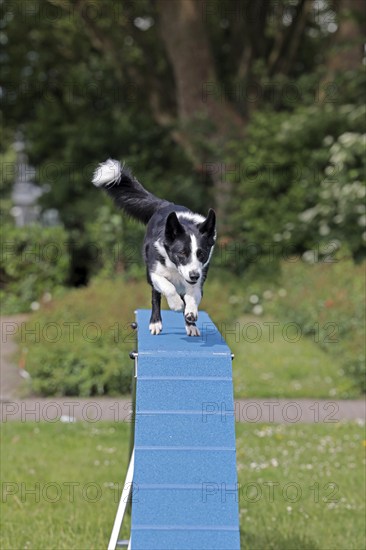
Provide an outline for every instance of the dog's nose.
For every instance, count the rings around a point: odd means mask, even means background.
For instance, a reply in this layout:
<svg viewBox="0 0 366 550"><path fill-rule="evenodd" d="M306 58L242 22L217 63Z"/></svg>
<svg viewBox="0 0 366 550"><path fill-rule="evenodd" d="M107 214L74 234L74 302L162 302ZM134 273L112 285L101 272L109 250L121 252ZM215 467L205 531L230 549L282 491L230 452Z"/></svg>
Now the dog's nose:
<svg viewBox="0 0 366 550"><path fill-rule="evenodd" d="M190 280L196 282L200 278L200 274L196 271L190 271L189 274Z"/></svg>

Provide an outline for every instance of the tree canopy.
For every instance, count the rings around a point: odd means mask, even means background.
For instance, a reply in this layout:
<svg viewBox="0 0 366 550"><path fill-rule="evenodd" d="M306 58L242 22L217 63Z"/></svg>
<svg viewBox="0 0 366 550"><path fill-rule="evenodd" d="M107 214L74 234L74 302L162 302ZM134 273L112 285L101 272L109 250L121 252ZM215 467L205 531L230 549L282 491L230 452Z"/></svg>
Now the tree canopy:
<svg viewBox="0 0 366 550"><path fill-rule="evenodd" d="M284 212L294 203L294 215L316 203L316 190L291 179L274 185L267 177L260 177L254 182L247 160L276 164L275 173L290 165L295 172L306 163L306 151L311 150L317 185L322 178L320 173L329 163L330 153L316 154L328 134L334 142L345 131L363 132L359 114L354 123L339 114L338 107L350 104L355 111L362 102L362 25L364 21L364 0L123 0L13 0L4 3L1 39L6 48L2 55L4 124L3 154L7 155L16 130L25 134L30 162L37 167L38 181L49 186L42 199L44 206L57 208L67 228L80 232L96 218L101 198L90 186L90 176L96 163L111 157L124 159L144 184L157 194L199 210L214 206L218 211L223 234L229 237L234 231L245 238L256 220L242 220L243 213L250 216L250 204L256 201L262 185L269 212L285 195ZM281 129L287 120L294 132L296 123L305 124L305 131L280 143ZM252 210L268 224L272 224L272 216L266 217L261 204ZM313 108L313 114L303 112L303 120L298 111ZM233 190L241 200L229 201ZM253 238L263 236L263 230L252 233ZM235 165L240 165L239 177L235 177ZM358 155L352 168L359 170ZM267 234L274 234L274 228L269 226ZM312 129L308 116L314 116ZM277 152L271 160L271 148Z"/></svg>

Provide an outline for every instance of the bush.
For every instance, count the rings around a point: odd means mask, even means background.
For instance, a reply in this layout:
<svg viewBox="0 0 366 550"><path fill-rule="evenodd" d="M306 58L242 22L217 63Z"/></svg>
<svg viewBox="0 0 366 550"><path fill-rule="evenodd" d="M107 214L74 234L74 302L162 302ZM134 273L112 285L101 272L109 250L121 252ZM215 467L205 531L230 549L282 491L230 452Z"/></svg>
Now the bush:
<svg viewBox="0 0 366 550"><path fill-rule="evenodd" d="M143 225L133 221L117 210L111 200L108 205L104 205L99 209L93 222L89 222L86 226L86 236L89 240L87 244L90 249L94 251L94 256L90 271L93 276L97 274L102 277L114 276L117 273L127 272L139 276L144 275L145 271L142 259L142 242L145 229Z"/></svg>
<svg viewBox="0 0 366 550"><path fill-rule="evenodd" d="M365 256L366 224L364 200L366 193L364 178L365 163L364 159L365 107L361 106L328 104L297 107L293 112L261 111L255 114L248 128L248 137L244 143L235 142L231 144L226 162L230 169L227 175L235 189L230 222L232 240L259 248L261 255L274 253L277 258L289 250L303 252L315 248L321 249L334 240L338 246L345 244L357 259ZM248 254L236 259L236 270L239 274L250 262Z"/></svg>
<svg viewBox="0 0 366 550"><path fill-rule="evenodd" d="M324 140L325 147L329 147L329 160L322 174L320 184L317 189L315 205L299 214L299 221L295 229L304 235L304 239L311 247L321 238L326 238L332 240L336 243L346 243L355 258L362 257L365 250L366 236L366 208L365 204L366 190L365 182L363 180L366 166L365 157L366 134L352 132L342 133L335 141L332 136L327 136Z"/></svg>
<svg viewBox="0 0 366 550"><path fill-rule="evenodd" d="M32 304L34 308L38 308L38 303L43 297L49 300L51 293L57 293L67 281L69 274L69 257L67 245L67 234L62 227L47 228L39 225L33 225L19 228L7 224L3 227L2 250L0 264L0 273L2 312L8 314L29 311Z"/></svg>
<svg viewBox="0 0 366 550"><path fill-rule="evenodd" d="M148 304L148 285L129 282L127 286L111 279L97 279L88 287L70 291L60 300L44 306L23 327L18 340L21 345L21 352L26 357L26 368L31 376L31 388L35 393L47 396L55 395L76 396L93 396L125 394L130 391L132 376L132 363L127 353L135 348L135 335L129 323L134 320L134 310L137 304ZM32 330L34 335L29 336Z"/></svg>
<svg viewBox="0 0 366 550"><path fill-rule="evenodd" d="M355 265L351 258L345 255L345 251L341 249L331 262L321 262L309 265L301 261L283 264L282 294L274 293L272 298L263 308L265 313L273 314L289 322L295 322L302 330L303 334L307 334L324 349L339 360L342 366L343 374L354 380L355 385L359 391L366 392L365 344L364 339L365 320L364 277L365 264L361 265Z"/></svg>

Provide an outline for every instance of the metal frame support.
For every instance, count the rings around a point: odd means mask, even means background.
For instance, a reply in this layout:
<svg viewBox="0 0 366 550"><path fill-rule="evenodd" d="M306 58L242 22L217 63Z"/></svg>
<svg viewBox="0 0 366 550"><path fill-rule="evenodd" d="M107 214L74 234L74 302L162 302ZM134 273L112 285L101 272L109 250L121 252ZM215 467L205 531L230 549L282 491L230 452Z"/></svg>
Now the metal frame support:
<svg viewBox="0 0 366 550"><path fill-rule="evenodd" d="M134 449L132 453L127 473L124 486L122 492L115 519L110 539L108 546L108 550L115 550L117 545L118 537L127 506L133 483L134 459Z"/></svg>

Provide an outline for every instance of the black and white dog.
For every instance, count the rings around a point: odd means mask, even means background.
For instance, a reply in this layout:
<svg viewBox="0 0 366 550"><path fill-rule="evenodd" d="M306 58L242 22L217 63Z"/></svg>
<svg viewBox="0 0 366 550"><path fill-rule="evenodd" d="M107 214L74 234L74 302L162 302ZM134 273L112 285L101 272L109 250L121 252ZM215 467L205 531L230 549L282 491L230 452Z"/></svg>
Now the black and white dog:
<svg viewBox="0 0 366 550"><path fill-rule="evenodd" d="M152 310L149 328L152 335L158 335L162 330L161 307L161 293L165 296L171 310L184 312L185 325L188 336L199 336L200 332L195 323L198 317L198 307L202 297L202 289L207 273L216 238L216 218L214 210L210 209L207 218L192 212L186 208L156 197L145 189L119 161L109 159L95 170L92 182L96 187L103 187L119 206L129 215L147 226L143 247L143 255L147 270L147 279L152 288Z"/></svg>

